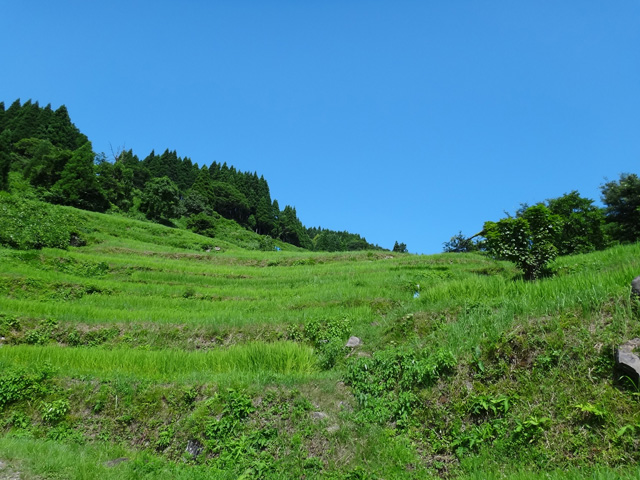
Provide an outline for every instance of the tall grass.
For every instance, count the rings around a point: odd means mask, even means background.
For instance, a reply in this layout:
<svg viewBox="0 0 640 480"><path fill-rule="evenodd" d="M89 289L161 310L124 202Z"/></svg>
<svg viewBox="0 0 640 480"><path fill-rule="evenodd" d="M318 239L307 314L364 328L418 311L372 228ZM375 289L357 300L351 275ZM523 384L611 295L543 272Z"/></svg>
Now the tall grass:
<svg viewBox="0 0 640 480"><path fill-rule="evenodd" d="M10 291L0 298L0 309L8 314L56 318L63 321L85 323L132 322L192 323L205 325L220 324L238 326L251 324L298 323L307 318L332 318L350 315L363 324L373 322L378 316L370 306L382 299L391 304L410 298L411 292L405 288L406 279L391 270L392 263L388 261L365 261L366 255L355 256L283 253L276 258L285 262L285 266L266 267L261 264L243 264L250 257L244 257L240 265L219 265L208 257L170 258L115 254L101 256L86 250L67 252L48 250L29 256L9 253L5 250L3 254L7 261L0 264L0 279ZM101 262L109 265L108 271L97 277L87 276L86 269ZM93 286L91 294L66 295L64 291L88 284ZM27 287L35 282L33 289Z"/></svg>
<svg viewBox="0 0 640 480"><path fill-rule="evenodd" d="M170 381L187 379L205 381L227 374L248 377L267 374L301 376L316 372L316 360L312 348L290 342L268 343L253 342L224 349L201 352L190 352L177 350L148 351L131 349L65 348L54 346L31 346L23 345L0 348L0 362L7 364L24 366L48 363L58 369L61 375L88 375L103 378L111 376L126 375L163 381Z"/></svg>
<svg viewBox="0 0 640 480"><path fill-rule="evenodd" d="M532 282L500 276L483 277L479 276L466 276L430 285L421 292L420 304L425 310L437 312L451 310L456 312L456 321L449 324L438 335L439 342L455 352L467 351L487 338L495 338L519 319L550 316L577 311L587 316L595 313L612 303L620 314L629 315L629 297L631 280L640 273L640 243L585 255L561 258L557 263L558 276Z"/></svg>

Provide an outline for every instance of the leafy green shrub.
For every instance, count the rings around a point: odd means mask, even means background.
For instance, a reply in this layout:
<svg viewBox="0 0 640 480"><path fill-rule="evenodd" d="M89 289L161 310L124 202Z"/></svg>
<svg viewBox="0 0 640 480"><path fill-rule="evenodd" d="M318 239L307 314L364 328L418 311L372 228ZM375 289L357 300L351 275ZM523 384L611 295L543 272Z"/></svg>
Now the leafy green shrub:
<svg viewBox="0 0 640 480"><path fill-rule="evenodd" d="M344 377L345 383L351 386L355 397L366 420L377 422L397 421L399 426L404 426L409 422L419 391L432 385L442 376L451 372L456 363L455 358L450 351L441 351L431 354L424 351L405 350L397 348L391 348L373 353L373 357L359 357L349 364Z"/></svg>
<svg viewBox="0 0 640 480"><path fill-rule="evenodd" d="M30 345L45 345L49 342L50 338L49 332L41 329L35 329L27 332L24 336L24 342Z"/></svg>
<svg viewBox="0 0 640 480"><path fill-rule="evenodd" d="M7 336L10 331L16 331L20 329L20 322L18 318L14 315L0 314L0 336Z"/></svg>
<svg viewBox="0 0 640 480"><path fill-rule="evenodd" d="M333 368L344 355L345 351L344 341L335 338L322 345L318 362L321 369L326 370Z"/></svg>
<svg viewBox="0 0 640 480"><path fill-rule="evenodd" d="M478 425L474 425L467 430L458 434L454 439L451 445L452 449L456 451L459 455L468 450L472 450L476 449L482 444L487 443L505 435L506 431L506 425L504 420L493 420L495 421L482 423Z"/></svg>
<svg viewBox="0 0 640 480"><path fill-rule="evenodd" d="M255 409L252 405L252 401L250 397L242 392L238 392L232 389L228 389L225 396L226 404L223 409L223 416L227 416L236 420L242 420L249 416Z"/></svg>
<svg viewBox="0 0 640 480"><path fill-rule="evenodd" d="M71 235L78 236L77 226L80 222L78 218L59 207L36 201L16 198L0 192L0 224L4 227L0 228L0 245L18 249L40 249L45 247L66 249L70 243Z"/></svg>
<svg viewBox="0 0 640 480"><path fill-rule="evenodd" d="M97 277L106 275L109 270L109 265L105 262L95 262L79 261L72 258L60 257L49 259L38 259L38 261L48 268L51 268L55 270L85 277Z"/></svg>
<svg viewBox="0 0 640 480"><path fill-rule="evenodd" d="M193 216L188 219L186 225L188 229L198 234L210 237L215 237L215 231L216 221L215 217L208 215L204 213L200 213Z"/></svg>
<svg viewBox="0 0 640 480"><path fill-rule="evenodd" d="M174 429L170 426L165 429L160 431L158 435L158 438L155 444L156 450L160 451L166 449L171 443L173 439L174 435Z"/></svg>
<svg viewBox="0 0 640 480"><path fill-rule="evenodd" d="M525 279L533 280L549 273L548 263L557 257L558 250L554 244L562 226L562 221L560 217L551 213L549 209L543 205L536 205L525 210L520 216L513 218L506 218L496 222L485 222L483 234L486 238L486 245L489 252L497 258L512 261L522 270Z"/></svg>
<svg viewBox="0 0 640 480"><path fill-rule="evenodd" d="M198 395L198 389L194 387L185 387L182 392L182 398L185 404L188 405L192 405L195 401Z"/></svg>
<svg viewBox="0 0 640 480"><path fill-rule="evenodd" d="M551 419L547 417L538 417L533 415L522 421L516 419L516 426L513 432L513 440L518 443L526 443L531 444L538 440L538 439L548 428L551 422Z"/></svg>
<svg viewBox="0 0 640 480"><path fill-rule="evenodd" d="M41 410L42 416L43 421L52 424L56 423L63 419L70 409L70 405L68 401L64 399L58 399L60 400L55 400L49 403L43 402Z"/></svg>
<svg viewBox="0 0 640 480"><path fill-rule="evenodd" d="M260 240L259 241L259 250L264 251L273 251L275 248L275 243L273 239L268 235L264 236L261 236Z"/></svg>
<svg viewBox="0 0 640 480"><path fill-rule="evenodd" d="M347 317L339 319L327 320L323 321L317 320L312 320L306 323L304 327L304 335L316 348L320 347L334 339L346 339L351 331L351 320Z"/></svg>
<svg viewBox="0 0 640 480"><path fill-rule="evenodd" d="M596 424L601 424L605 422L608 416L608 413L604 407L591 404L592 403L586 403L582 404L577 404L573 407L579 412L582 419L585 423Z"/></svg>
<svg viewBox="0 0 640 480"><path fill-rule="evenodd" d="M48 393L50 389L48 381L53 372L51 366L45 365L37 369L12 368L4 369L0 375L0 410L9 404L26 399L30 399Z"/></svg>
<svg viewBox="0 0 640 480"><path fill-rule="evenodd" d="M304 327L304 336L312 343L319 353L319 364L321 368L327 370L333 368L344 355L345 351L344 341L348 336L351 329L351 320L347 317L340 319L324 321L312 320L306 323Z"/></svg>
<svg viewBox="0 0 640 480"><path fill-rule="evenodd" d="M21 411L14 411L4 422L4 426L11 426L16 429L27 429L31 424L31 420L29 416L25 413Z"/></svg>
<svg viewBox="0 0 640 480"><path fill-rule="evenodd" d="M511 400L508 396L504 395L493 396L491 395L477 395L472 398L469 408L469 412L473 415L478 416L501 416L506 414L510 408Z"/></svg>

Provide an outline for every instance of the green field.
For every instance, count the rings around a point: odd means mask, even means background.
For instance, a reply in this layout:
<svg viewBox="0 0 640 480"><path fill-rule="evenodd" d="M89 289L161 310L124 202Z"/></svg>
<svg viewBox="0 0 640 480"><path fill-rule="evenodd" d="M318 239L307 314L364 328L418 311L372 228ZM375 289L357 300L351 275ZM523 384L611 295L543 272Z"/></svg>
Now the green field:
<svg viewBox="0 0 640 480"><path fill-rule="evenodd" d="M72 216L87 245L65 249L20 250L0 247L0 457L5 473L20 472L24 478L432 478L637 478L640 440L639 389L613 369L614 346L640 335L639 315L629 296L631 280L640 273L640 245L620 246L596 253L558 258L553 276L533 282L522 281L513 265L478 254L409 255L378 251L351 253L310 253L280 243L281 251L260 252L252 234L233 230L213 240L182 230L115 216L56 207ZM363 345L345 348L349 336L359 336Z"/></svg>

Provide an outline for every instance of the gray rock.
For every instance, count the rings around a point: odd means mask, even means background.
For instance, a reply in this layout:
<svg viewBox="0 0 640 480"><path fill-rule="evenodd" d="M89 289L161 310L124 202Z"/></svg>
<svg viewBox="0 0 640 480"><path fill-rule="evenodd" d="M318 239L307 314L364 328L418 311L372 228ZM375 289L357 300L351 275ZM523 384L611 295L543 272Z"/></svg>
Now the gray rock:
<svg viewBox="0 0 640 480"><path fill-rule="evenodd" d="M105 462L105 465L108 467L114 467L121 463L129 460L129 458L125 457L122 457L118 458Z"/></svg>
<svg viewBox="0 0 640 480"><path fill-rule="evenodd" d="M334 433L336 432L341 428L336 424L332 425L331 425L325 430L329 433Z"/></svg>
<svg viewBox="0 0 640 480"><path fill-rule="evenodd" d="M191 440L188 441L186 449L186 452L190 454L195 458L196 457L201 453L203 449L203 445L197 440Z"/></svg>
<svg viewBox="0 0 640 480"><path fill-rule="evenodd" d="M76 233L72 234L71 233L69 245L75 247L79 247L84 246L86 245L86 241L78 236Z"/></svg>
<svg viewBox="0 0 640 480"><path fill-rule="evenodd" d="M358 346L362 345L362 341L358 337L352 336L351 336L348 341L346 345L346 347L354 348Z"/></svg>
<svg viewBox="0 0 640 480"><path fill-rule="evenodd" d="M632 381L638 384L640 380L640 358L633 351L640 346L640 338L634 338L619 346L616 352L616 365L620 371L631 378Z"/></svg>
<svg viewBox="0 0 640 480"><path fill-rule="evenodd" d="M634 278L631 284L631 288L632 296L633 296L640 299L640 276L636 276L638 277Z"/></svg>
<svg viewBox="0 0 640 480"><path fill-rule="evenodd" d="M3 461L0 461L0 479L5 480L20 480L22 477L20 472L15 470L10 467L10 465Z"/></svg>
<svg viewBox="0 0 640 480"><path fill-rule="evenodd" d="M326 413L318 411L314 411L316 412L311 412L311 415L310 415L313 420L322 420L328 418L328 416Z"/></svg>

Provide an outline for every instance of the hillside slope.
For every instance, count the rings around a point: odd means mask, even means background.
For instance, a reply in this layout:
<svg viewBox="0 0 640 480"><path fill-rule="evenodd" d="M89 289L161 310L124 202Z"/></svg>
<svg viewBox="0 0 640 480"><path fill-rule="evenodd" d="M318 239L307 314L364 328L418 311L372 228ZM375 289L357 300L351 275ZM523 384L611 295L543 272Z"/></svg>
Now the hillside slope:
<svg viewBox="0 0 640 480"><path fill-rule="evenodd" d="M71 215L83 246L18 250L0 247L0 459L14 469L47 478L385 478L537 478L543 470L552 478L636 478L640 429L636 388L614 371L613 348L622 341L640 335L639 321L629 298L629 283L640 271L640 245L558 259L554 276L534 282L521 281L512 265L475 254L407 255L376 251L352 253L314 253L285 249L266 252L244 249L231 242L125 218L54 206ZM350 336L358 336L361 345L345 347Z"/></svg>

